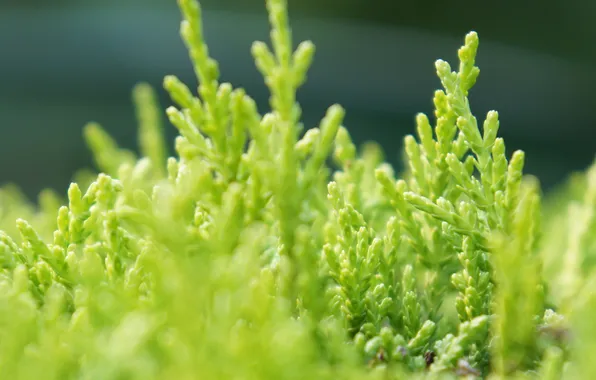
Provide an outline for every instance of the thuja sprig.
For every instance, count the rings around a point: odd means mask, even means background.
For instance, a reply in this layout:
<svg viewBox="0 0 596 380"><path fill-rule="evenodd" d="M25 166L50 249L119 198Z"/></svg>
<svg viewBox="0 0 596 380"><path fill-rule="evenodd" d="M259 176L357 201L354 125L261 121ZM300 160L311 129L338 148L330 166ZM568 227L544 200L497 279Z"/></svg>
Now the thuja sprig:
<svg viewBox="0 0 596 380"><path fill-rule="evenodd" d="M324 248L324 256L332 277L339 287L335 291L333 302L336 308L340 310L348 324L349 330L354 334L359 331L366 322L368 318L366 310L365 297L371 286L371 279L376 269L377 259L371 252L370 233L361 214L350 205L346 204L343 197L335 183L330 183L329 188L329 199L334 206L337 223L335 228L339 230L336 244L327 244ZM331 228L328 233L334 233Z"/></svg>
<svg viewBox="0 0 596 380"><path fill-rule="evenodd" d="M490 231L507 229L508 222L516 207L523 164L523 153L516 151L508 167L502 140L496 138L498 127L498 117L496 112L489 112L484 125L484 136L480 133L476 119L471 113L467 96L479 72L474 62L479 39L474 32L467 36L465 45L459 50L460 68L458 72L452 72L449 64L439 59L435 67L445 90L435 93L435 102L437 122L434 131L437 140L433 140L433 131L425 115L417 116L418 134L421 142L417 143L412 136L406 138L406 149L410 173L408 187L413 191L404 193L404 198L413 207L453 226L458 233L471 237L477 246L485 247L485 234ZM461 193L466 196L472 208L468 210L457 205ZM475 171L479 173L479 180L474 175Z"/></svg>
<svg viewBox="0 0 596 380"><path fill-rule="evenodd" d="M333 157L339 168L333 175L333 180L342 189L348 202L361 212L365 218L373 223L373 228L381 230L391 214L392 208L388 198L384 196L382 187L376 179L375 173L376 169L383 169L393 174L392 168L383 161L383 153L378 145L371 143L366 143L359 154L346 128L342 127L338 130Z"/></svg>
<svg viewBox="0 0 596 380"><path fill-rule="evenodd" d="M136 156L131 152L126 150L120 149L114 140L104 130L98 123L88 123L84 129L84 136L87 143L93 154L95 163L102 172L111 175L117 175L121 165L134 163Z"/></svg>
<svg viewBox="0 0 596 380"><path fill-rule="evenodd" d="M167 151L164 141L162 117L154 90L148 84L138 84L133 91L133 97L136 108L139 127L139 142L140 152L142 156L149 158L158 178L162 178L165 174L165 169L164 162L166 161Z"/></svg>
<svg viewBox="0 0 596 380"><path fill-rule="evenodd" d="M456 303L456 308L461 321L471 320L478 316L490 314L490 309L491 291L493 287L491 280L490 270L486 252L481 251L475 248L472 241L469 237L465 237L463 243L463 251L458 254L458 258L463 268L463 270L454 274L451 281L459 293Z"/></svg>
<svg viewBox="0 0 596 380"><path fill-rule="evenodd" d="M291 29L288 24L287 6L284 0L267 1L271 28L272 52L265 43L259 42L253 43L252 52L259 70L262 74L271 93L270 104L273 112L268 117L272 124L268 138L270 145L276 150L268 152L273 160L278 163L279 175L275 176L278 180L273 185L280 222L281 243L285 251L291 254L294 239L293 232L297 228L295 215L300 213L302 200L308 194L312 183L318 181L318 174L331 150L332 144L343 118L343 109L337 105L330 108L319 129L321 133L315 132L306 133L303 144L298 144L298 137L303 127L299 122L301 115L301 109L295 98L297 89L303 84L314 53L314 45L309 41L302 42L293 53ZM314 148L304 164L304 173L300 174L300 163L295 146L310 145Z"/></svg>
<svg viewBox="0 0 596 380"><path fill-rule="evenodd" d="M494 326L495 336L494 351L492 360L498 373L506 375L521 369L530 367L537 354L537 323L544 309L544 288L540 277L542 268L540 260L536 255L534 245L537 238L536 232L537 226L536 216L538 212L539 198L535 188L529 186L523 192L519 208L512 225L513 239L507 239L502 236L498 238L497 247L492 260L495 267L494 274L497 285L495 301L495 308L496 318Z"/></svg>
<svg viewBox="0 0 596 380"><path fill-rule="evenodd" d="M563 270L558 273L560 287L553 291L564 307L568 308L574 297L581 291L583 278L590 275L594 267L595 241L592 237L596 227L596 219L594 212L596 205L596 164L593 163L585 173L585 182L581 199L571 201L566 211L567 216L557 215L562 219L567 221L566 237L557 235L560 239L565 239L565 244L558 244L565 252L563 258L557 258L556 264L562 265ZM560 225L555 227L560 229Z"/></svg>
<svg viewBox="0 0 596 380"><path fill-rule="evenodd" d="M459 360L470 353L475 344L481 345L485 339L488 332L489 317L485 316L480 316L470 321L464 322L460 324L457 335L448 334L441 340L435 343L435 350L437 354L437 359L432 366L432 370L440 372L455 368Z"/></svg>

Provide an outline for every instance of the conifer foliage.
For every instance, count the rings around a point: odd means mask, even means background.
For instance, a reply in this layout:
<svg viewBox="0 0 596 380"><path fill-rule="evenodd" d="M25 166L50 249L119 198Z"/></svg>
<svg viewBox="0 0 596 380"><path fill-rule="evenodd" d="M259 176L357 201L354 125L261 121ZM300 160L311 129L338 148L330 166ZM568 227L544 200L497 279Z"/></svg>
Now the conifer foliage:
<svg viewBox="0 0 596 380"><path fill-rule="evenodd" d="M456 70L440 59L435 68L443 88L434 92L434 115L416 115L417 135L405 137L405 172L397 174L385 161L379 147L371 143L357 149L343 123L344 108L332 104L317 128L303 126L296 92L305 81L316 49L309 40L294 47L285 0L266 0L271 28L271 43L255 42L251 52L271 94L269 111L262 114L244 90L220 82L218 65L204 43L200 5L194 0L178 0L183 18L180 30L200 85L191 89L174 76L167 76L163 83L174 104L162 115L153 89L142 83L132 92L138 116L140 154L122 149L96 122L85 126L84 133L100 174L79 174L64 196L47 190L40 195L38 206L30 205L14 187L4 187L0 194L0 330L0 378L9 379L399 379L469 377L571 379L596 377L596 366L590 356L596 347L596 298L593 293L596 250L596 166L578 175L543 204L537 179L523 175L524 152L507 155L495 110L478 120L471 110L468 96L480 73L475 63L479 39L474 31L466 36ZM179 132L172 157L163 137L164 115Z"/></svg>

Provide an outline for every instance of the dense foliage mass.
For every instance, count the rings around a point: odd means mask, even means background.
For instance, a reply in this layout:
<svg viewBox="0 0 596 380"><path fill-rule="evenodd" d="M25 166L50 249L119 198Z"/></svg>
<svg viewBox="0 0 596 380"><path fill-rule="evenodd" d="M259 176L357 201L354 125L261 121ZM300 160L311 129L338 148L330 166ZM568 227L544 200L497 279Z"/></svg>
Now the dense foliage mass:
<svg viewBox="0 0 596 380"><path fill-rule="evenodd" d="M84 129L101 175L81 174L68 190L67 200L49 191L41 194L38 207L31 206L14 188L4 187L0 199L0 315L0 378L7 379L371 379L472 377L596 379L596 365L590 356L596 350L596 300L591 289L595 286L596 240L596 167L576 176L543 206L537 180L523 175L524 153L518 151L508 158L503 140L498 137L498 113L490 111L480 126L466 99L480 72L474 64L479 38L471 32L459 52L459 68L454 72L447 62L438 61L435 68L444 88L434 93L434 119L420 113L416 118L417 136L405 137L405 172L397 176L373 143L357 149L342 123L344 109L332 105L318 127L304 131L295 91L303 84L314 53L313 43L303 42L293 51L285 0L267 0L273 48L257 41L251 51L271 93L269 112L261 116L253 100L242 91L218 80L218 67L203 41L200 8L194 0L179 0L183 19L181 31L200 84L197 96L174 76L165 77L164 86L177 106L166 109L168 119L180 132L175 145L176 157L170 157L162 135L162 118L152 89L142 84L133 91L139 122L140 157L122 149L95 123Z"/></svg>

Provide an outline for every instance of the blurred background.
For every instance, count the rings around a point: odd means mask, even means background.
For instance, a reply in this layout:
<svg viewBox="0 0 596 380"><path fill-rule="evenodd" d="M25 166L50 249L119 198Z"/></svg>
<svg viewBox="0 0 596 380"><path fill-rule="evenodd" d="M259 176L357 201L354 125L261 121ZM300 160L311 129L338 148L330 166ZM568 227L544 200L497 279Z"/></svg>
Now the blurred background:
<svg viewBox="0 0 596 380"><path fill-rule="evenodd" d="M399 166L403 135L413 132L416 112L432 113L432 95L440 84L434 73L434 61L441 57L456 65L456 52L468 30L477 30L481 40L478 61L482 73L470 99L479 122L491 108L500 112L501 131L509 150L522 149L527 152L527 171L538 176L545 187L551 187L572 171L588 166L596 152L596 127L592 111L596 106L596 2L592 0L493 1L391 0L289 0L295 40L313 39L318 49L308 82L299 94L307 127L315 127L329 105L338 102L347 109L346 125L356 141L375 140L381 143L389 161ZM0 0L0 183L15 182L33 197L44 186L65 190L75 170L93 165L80 133L87 121L99 121L124 147L136 147L136 123L130 97L133 84L145 80L159 89L163 108L170 103L161 88L162 77L173 73L190 85L196 84L187 55L178 33L180 17L174 0ZM221 63L222 79L246 88L265 112L268 94L249 53L252 40L269 38L264 0L202 0L206 37L213 56ZM168 136L173 138L175 129L167 124Z"/></svg>

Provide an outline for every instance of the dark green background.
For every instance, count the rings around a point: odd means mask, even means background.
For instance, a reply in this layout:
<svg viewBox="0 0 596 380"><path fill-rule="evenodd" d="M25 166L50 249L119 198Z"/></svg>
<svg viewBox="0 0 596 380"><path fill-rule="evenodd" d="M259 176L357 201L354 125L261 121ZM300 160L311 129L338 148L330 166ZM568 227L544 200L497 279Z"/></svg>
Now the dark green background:
<svg viewBox="0 0 596 380"><path fill-rule="evenodd" d="M434 59L443 58L455 63L456 51L468 30L478 30L481 40L478 62L482 73L470 99L479 120L490 108L500 111L503 135L510 149L524 149L528 154L528 171L539 176L546 187L561 181L569 171L583 168L590 163L596 150L594 117L596 74L596 1L480 1L289 0L296 39L313 39L318 49L308 83L300 93L307 126L315 126L327 107L337 101L348 109L346 125L357 141L374 140L380 141L392 162L398 165L403 136L413 131L416 112L431 112L433 90L440 85L434 74ZM75 169L92 165L81 137L81 127L91 119L99 122L127 147L135 146L135 121L129 93L135 82L145 80L160 88L163 75L176 74L188 83L194 83L186 52L178 36L179 15L174 0L80 1L44 1L2 0L0 8L0 182L18 182L31 196L47 186L65 189ZM268 30L263 0L204 0L205 31L213 56L220 61L223 79L246 88L265 111L268 95L250 57L250 43L255 39L266 39ZM168 125L169 138L174 137L174 128ZM161 91L163 106L170 104Z"/></svg>

